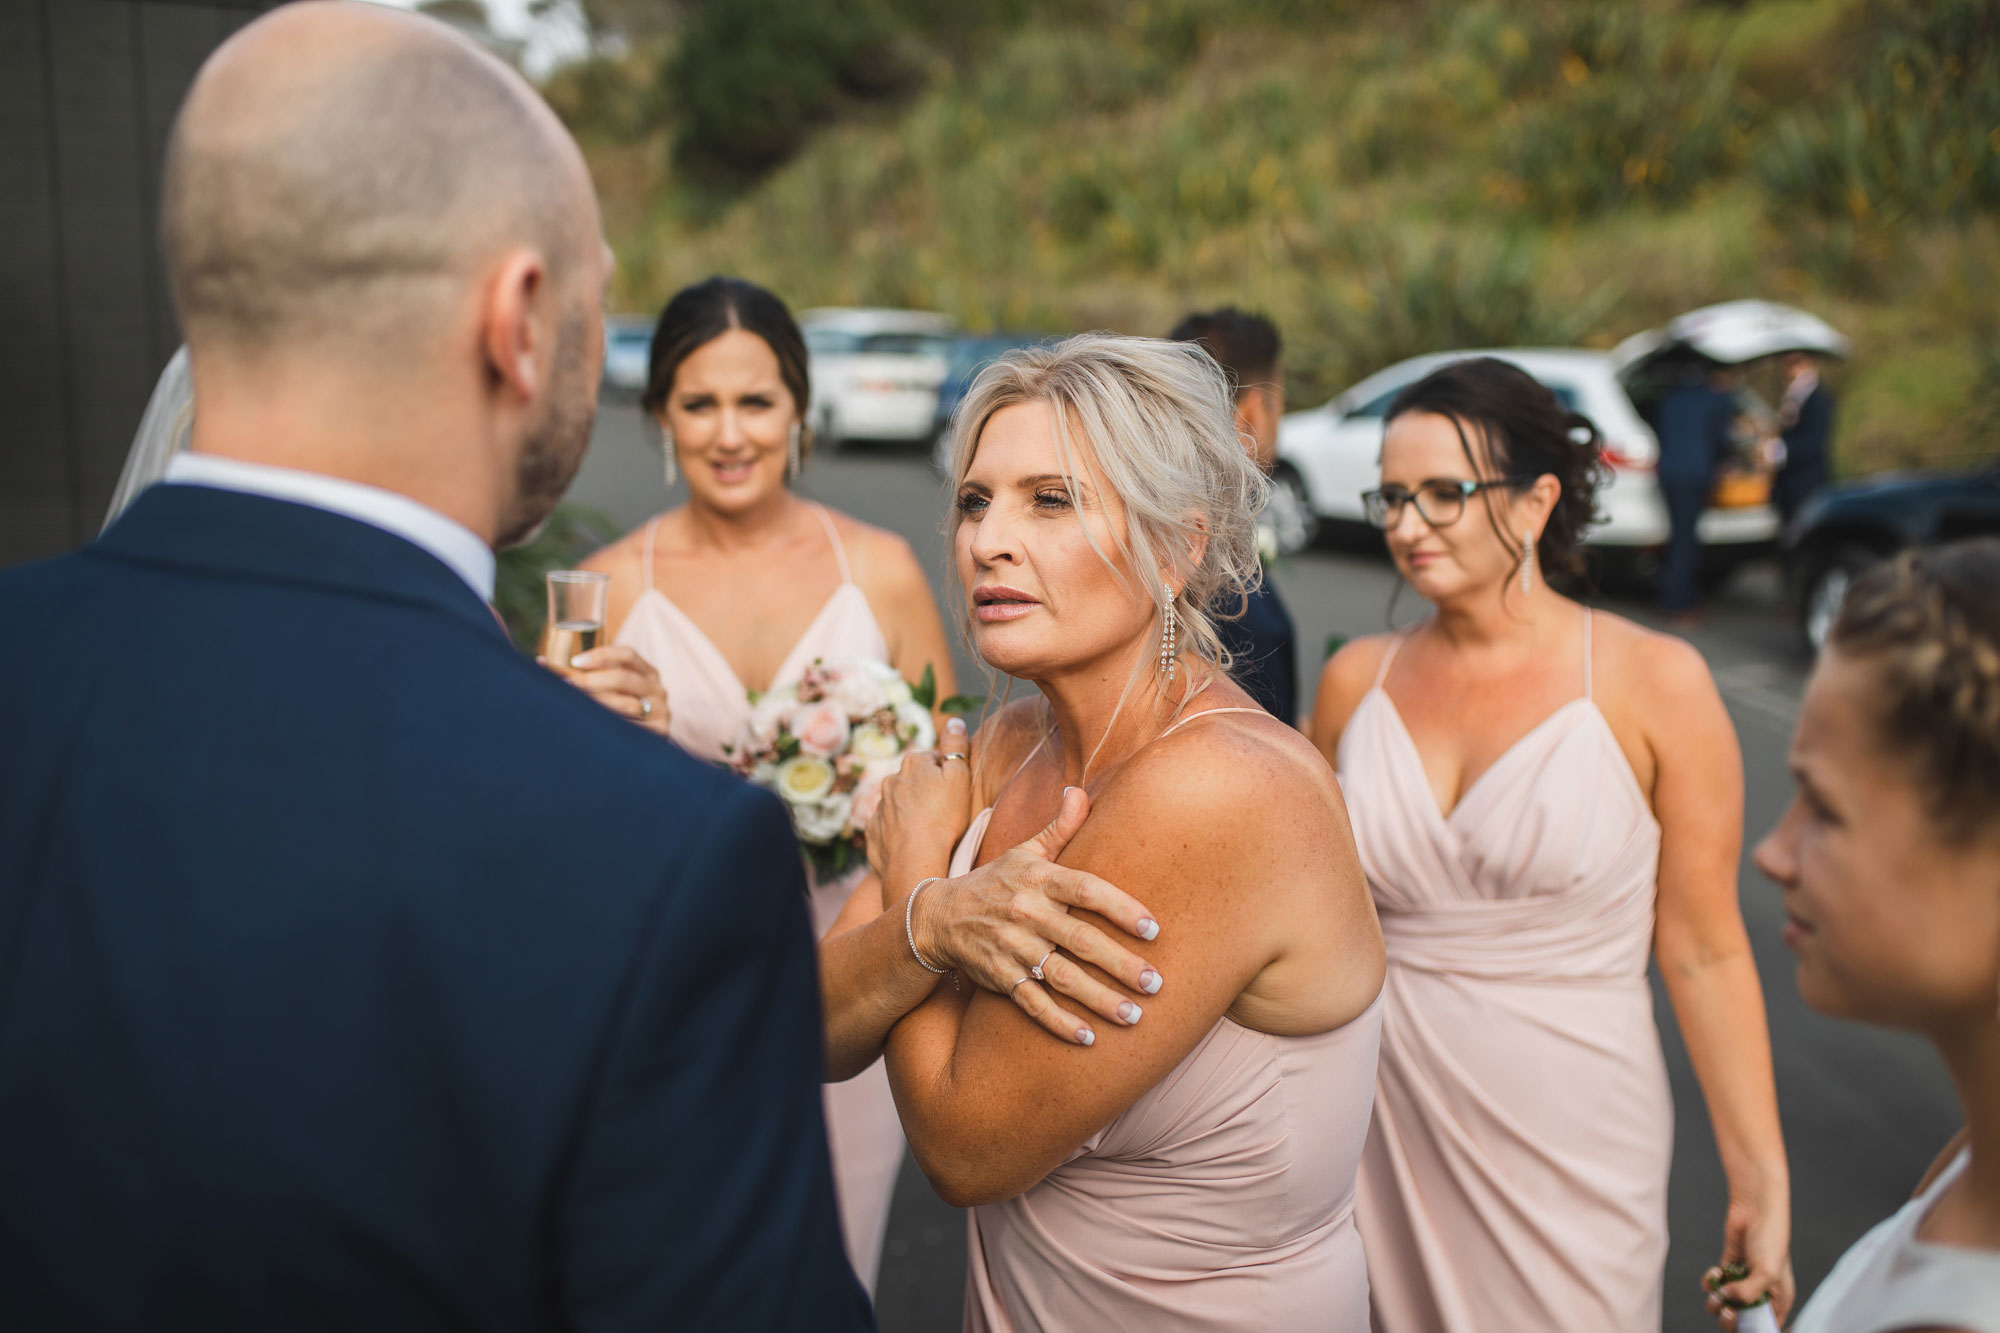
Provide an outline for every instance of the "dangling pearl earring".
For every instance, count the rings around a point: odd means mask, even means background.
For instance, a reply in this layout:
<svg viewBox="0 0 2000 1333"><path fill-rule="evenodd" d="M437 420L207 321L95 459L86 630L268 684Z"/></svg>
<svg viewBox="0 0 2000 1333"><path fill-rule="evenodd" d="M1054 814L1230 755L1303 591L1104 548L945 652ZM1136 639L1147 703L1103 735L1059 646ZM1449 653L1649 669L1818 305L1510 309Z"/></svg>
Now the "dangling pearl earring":
<svg viewBox="0 0 2000 1333"><path fill-rule="evenodd" d="M788 479L795 479L800 473L802 466L802 449L801 445L802 427L800 422L795 421L790 430L788 440Z"/></svg>
<svg viewBox="0 0 2000 1333"><path fill-rule="evenodd" d="M1519 571L1520 589L1525 594L1531 589L1531 574L1534 556L1534 543L1531 534L1524 532L1522 536L1523 548Z"/></svg>
<svg viewBox="0 0 2000 1333"><path fill-rule="evenodd" d="M1163 618L1159 669L1170 682L1174 678L1177 667L1177 635L1173 593L1168 589L1162 599Z"/></svg>
<svg viewBox="0 0 2000 1333"><path fill-rule="evenodd" d="M674 435L670 427L662 425L660 432L664 456L664 476L667 487L671 490L677 483L678 477L676 443Z"/></svg>

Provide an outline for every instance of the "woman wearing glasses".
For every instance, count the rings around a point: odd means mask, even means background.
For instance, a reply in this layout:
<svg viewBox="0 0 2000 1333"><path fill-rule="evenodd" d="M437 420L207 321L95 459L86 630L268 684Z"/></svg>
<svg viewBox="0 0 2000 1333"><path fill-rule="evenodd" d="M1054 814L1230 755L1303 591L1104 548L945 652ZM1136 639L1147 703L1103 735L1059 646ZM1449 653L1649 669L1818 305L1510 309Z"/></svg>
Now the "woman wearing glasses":
<svg viewBox="0 0 2000 1333"><path fill-rule="evenodd" d="M1673 1111L1646 974L1653 948L1705 1095L1731 1191L1719 1256L1752 1270L1729 1294L1746 1299L1768 1291L1781 1316L1792 1302L1787 1164L1778 1121L1763 1000L1737 902L1743 779L1735 735L1702 658L1687 644L1583 607L1547 586L1547 576L1577 573L1599 467L1596 429L1514 365L1485 357L1449 364L1404 391L1388 413L1380 485L1366 500L1401 574L1436 612L1407 632L1353 641L1326 665L1316 698L1312 737L1338 769L1390 959L1380 1077L1358 1194L1377 1328L1390 1332L1513 1328L1659 1329Z"/></svg>

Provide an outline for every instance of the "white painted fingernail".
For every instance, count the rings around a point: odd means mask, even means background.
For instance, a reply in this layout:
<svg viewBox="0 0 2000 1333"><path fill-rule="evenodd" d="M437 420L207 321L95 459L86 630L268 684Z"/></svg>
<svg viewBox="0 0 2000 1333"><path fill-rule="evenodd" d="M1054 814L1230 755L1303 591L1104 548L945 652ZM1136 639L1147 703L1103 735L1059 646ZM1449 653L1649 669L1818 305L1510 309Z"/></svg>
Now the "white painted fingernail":
<svg viewBox="0 0 2000 1333"><path fill-rule="evenodd" d="M1094 1034L1091 1029L1084 1027L1077 1030L1076 1039L1079 1044L1086 1047L1092 1045L1095 1039Z"/></svg>
<svg viewBox="0 0 2000 1333"><path fill-rule="evenodd" d="M1125 1001L1118 1006L1117 1015L1121 1021L1128 1025L1136 1024L1141 1017L1143 1012L1140 1006L1130 1001Z"/></svg>
<svg viewBox="0 0 2000 1333"><path fill-rule="evenodd" d="M1137 923L1137 931L1140 938L1149 942L1155 939L1159 932L1158 922L1150 918L1141 918Z"/></svg>
<svg viewBox="0 0 2000 1333"><path fill-rule="evenodd" d="M1142 971L1140 981L1140 989L1149 995L1158 993L1163 983L1163 978L1154 970L1149 968Z"/></svg>

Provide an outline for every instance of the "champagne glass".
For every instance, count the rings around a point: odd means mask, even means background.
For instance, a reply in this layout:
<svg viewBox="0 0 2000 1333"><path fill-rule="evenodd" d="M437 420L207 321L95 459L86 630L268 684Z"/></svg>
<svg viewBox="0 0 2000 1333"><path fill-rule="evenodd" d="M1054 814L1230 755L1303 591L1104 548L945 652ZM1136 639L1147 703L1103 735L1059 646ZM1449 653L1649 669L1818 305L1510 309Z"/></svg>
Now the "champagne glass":
<svg viewBox="0 0 2000 1333"><path fill-rule="evenodd" d="M554 570L547 573L548 614L542 654L552 667L566 675L571 673L571 658L599 646L603 640L609 576L600 572L577 570Z"/></svg>

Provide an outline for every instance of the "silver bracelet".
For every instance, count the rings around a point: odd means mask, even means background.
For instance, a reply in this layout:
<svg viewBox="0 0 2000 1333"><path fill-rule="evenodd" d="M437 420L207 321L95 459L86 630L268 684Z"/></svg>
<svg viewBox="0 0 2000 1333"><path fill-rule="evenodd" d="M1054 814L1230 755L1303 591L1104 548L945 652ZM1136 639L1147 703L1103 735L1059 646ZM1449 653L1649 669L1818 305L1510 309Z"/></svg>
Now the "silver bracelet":
<svg viewBox="0 0 2000 1333"><path fill-rule="evenodd" d="M914 936L912 915L915 901L920 893L929 886L940 881L940 877L930 877L919 882L912 890L906 900L905 918L906 940L912 956L918 964L931 974L943 975L953 969L934 966L921 955L917 948Z"/></svg>

